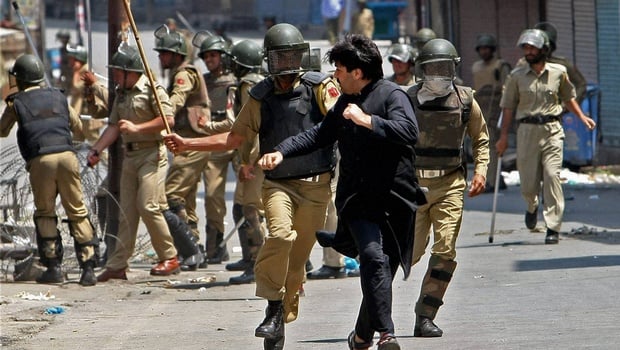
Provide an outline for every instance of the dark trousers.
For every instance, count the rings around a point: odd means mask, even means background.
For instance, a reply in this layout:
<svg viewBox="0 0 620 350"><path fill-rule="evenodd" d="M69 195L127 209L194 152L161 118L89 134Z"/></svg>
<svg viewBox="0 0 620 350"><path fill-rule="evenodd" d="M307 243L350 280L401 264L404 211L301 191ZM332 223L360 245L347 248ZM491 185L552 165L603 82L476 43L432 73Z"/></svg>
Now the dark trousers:
<svg viewBox="0 0 620 350"><path fill-rule="evenodd" d="M371 341L375 332L383 332L394 333L394 326L392 318L392 282L399 264L398 249L394 249L396 246L392 235L388 233L387 226L372 221L361 219L352 219L345 222L353 236L359 252L360 266L360 279L363 296L358 315L355 331L358 336L366 341Z"/></svg>

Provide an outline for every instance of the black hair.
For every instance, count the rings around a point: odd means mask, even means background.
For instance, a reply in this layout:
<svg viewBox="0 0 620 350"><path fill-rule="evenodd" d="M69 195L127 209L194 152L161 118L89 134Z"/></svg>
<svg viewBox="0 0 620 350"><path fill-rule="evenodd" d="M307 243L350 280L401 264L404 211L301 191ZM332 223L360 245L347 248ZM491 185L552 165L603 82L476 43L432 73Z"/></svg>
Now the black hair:
<svg viewBox="0 0 620 350"><path fill-rule="evenodd" d="M346 68L348 72L360 68L364 78L374 81L383 78L382 59L381 53L376 45L372 40L361 34L347 34L342 40L338 42L326 53L326 57L329 63L338 63Z"/></svg>

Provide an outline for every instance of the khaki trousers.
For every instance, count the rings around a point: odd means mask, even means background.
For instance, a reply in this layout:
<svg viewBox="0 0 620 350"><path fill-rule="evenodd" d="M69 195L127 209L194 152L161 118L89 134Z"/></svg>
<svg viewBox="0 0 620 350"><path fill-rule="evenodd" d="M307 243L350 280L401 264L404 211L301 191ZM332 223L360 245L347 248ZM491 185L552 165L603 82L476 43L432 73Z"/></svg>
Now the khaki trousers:
<svg viewBox="0 0 620 350"><path fill-rule="evenodd" d="M263 186L263 201L267 221L268 231L264 244L259 252L255 267L256 285L256 296L271 300L283 300L286 323L297 319L299 298L298 291L305 276L305 264L316 241L315 232L324 227L327 204L332 196L330 187L331 173L320 174L318 182L311 182L300 180L265 180Z"/></svg>
<svg viewBox="0 0 620 350"><path fill-rule="evenodd" d="M129 260L134 252L139 222L141 218L148 231L153 248L158 256L159 261L170 259L176 256L177 252L160 206L160 199L165 190L164 185L167 168L167 156L166 149L163 145L136 151L126 152L123 161L120 188L120 204L121 208L116 247L105 266L110 269L117 270L127 268Z"/></svg>
<svg viewBox="0 0 620 350"><path fill-rule="evenodd" d="M205 209L207 220L207 225L214 227L220 232L225 232L224 221L226 213L226 203L225 199L227 175L228 171L229 163L233 162L236 156L236 151L227 151L223 152L211 152L208 160L206 169L204 170L205 192ZM235 193L234 203L238 203L241 199L239 194Z"/></svg>
<svg viewBox="0 0 620 350"><path fill-rule="evenodd" d="M444 260L454 260L456 256L456 251L455 247L457 238L460 231L462 221L464 198L464 192L466 188L466 181L461 171L457 171L450 174L432 179L419 179L419 186L428 188L426 195L427 203L418 208L416 214L414 245L413 264L417 263L424 254L430 239L431 230L433 234L433 244L431 250L431 255L439 257Z"/></svg>
<svg viewBox="0 0 620 350"><path fill-rule="evenodd" d="M521 123L517 130L517 168L519 172L521 193L527 205L527 212L534 212L540 204L539 196L542 180L543 206L543 215L547 228L560 232L565 204L560 178L563 158L563 148L564 132L560 121L555 121L544 124L529 124Z"/></svg>

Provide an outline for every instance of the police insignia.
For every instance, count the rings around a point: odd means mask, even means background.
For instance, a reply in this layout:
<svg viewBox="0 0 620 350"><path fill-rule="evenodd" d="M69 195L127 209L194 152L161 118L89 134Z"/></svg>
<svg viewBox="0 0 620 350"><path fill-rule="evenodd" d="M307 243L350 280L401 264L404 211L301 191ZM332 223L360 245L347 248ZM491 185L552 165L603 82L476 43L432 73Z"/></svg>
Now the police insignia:
<svg viewBox="0 0 620 350"><path fill-rule="evenodd" d="M328 89L328 93L330 97L335 97L339 96L339 92L337 88L335 87L331 87L329 88Z"/></svg>
<svg viewBox="0 0 620 350"><path fill-rule="evenodd" d="M184 80L185 79L179 78L178 78L176 82L178 85L183 85L185 83Z"/></svg>

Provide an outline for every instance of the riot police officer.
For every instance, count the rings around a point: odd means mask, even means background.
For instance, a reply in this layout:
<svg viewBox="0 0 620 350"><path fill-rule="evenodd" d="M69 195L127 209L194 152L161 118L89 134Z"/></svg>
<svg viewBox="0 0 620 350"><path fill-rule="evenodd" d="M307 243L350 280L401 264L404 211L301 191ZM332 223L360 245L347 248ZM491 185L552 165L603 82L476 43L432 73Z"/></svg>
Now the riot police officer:
<svg viewBox="0 0 620 350"><path fill-rule="evenodd" d="M393 75L387 78L387 80L394 82L406 90L410 87L415 84L414 67L414 61L418 54L417 50L408 44L400 43L395 43L390 46L385 54L388 60L392 65L393 71Z"/></svg>
<svg viewBox="0 0 620 350"><path fill-rule="evenodd" d="M299 297L298 290L304 278L305 266L315 241L315 232L324 226L327 204L331 196L330 184L335 162L335 145L332 144L309 154L288 159L275 170L266 172L262 190L268 230L264 245L259 251L254 270L256 279L256 295L268 300L265 318L255 330L255 336L264 338L264 349L282 349L284 342L284 323L294 321L298 315ZM174 134L165 136L167 146L173 151L182 151L186 149L216 150L237 148L245 142L259 138L261 154L269 152L282 140L320 123L327 112L340 96L337 84L331 77L319 72L303 72L300 67L304 53L309 54L309 46L297 28L287 23L281 23L270 28L265 35L263 46L270 75L251 89L250 98L241 109L230 133L189 141Z"/></svg>
<svg viewBox="0 0 620 350"><path fill-rule="evenodd" d="M437 34L431 28L423 27L418 30L414 35L413 41L415 45L415 47L419 50L421 50L424 45L429 41L437 38Z"/></svg>
<svg viewBox="0 0 620 350"><path fill-rule="evenodd" d="M235 150L211 152L207 164L206 168L203 172L205 185L205 209L207 218L206 233L206 250L209 263L217 264L230 259L226 246L220 247L224 236L224 218L226 214L226 204L225 197L228 168L231 163L237 168L235 163L237 154ZM204 77L211 101L211 118L214 123L229 120L231 126L234 119L234 112L229 101L230 89L236 85L236 77L230 72L228 47L223 37L215 35L209 35L199 43L200 32L193 39L193 44L200 47L199 56L204 62L208 70ZM240 210L239 195L237 194L234 201L237 209L233 208L233 212Z"/></svg>
<svg viewBox="0 0 620 350"><path fill-rule="evenodd" d="M24 54L18 58L9 73L15 80L19 91L7 98L7 106L0 120L0 137L6 137L15 123L18 124L17 138L20 151L27 164L36 209L34 215L35 230L40 261L47 269L36 281L40 283L63 283L61 267L64 251L61 237L57 228L58 220L56 213L56 198L59 194L69 222L69 230L74 239L77 259L82 270L79 283L84 286L96 285L94 271L98 241L94 234L93 227L88 217L89 213L84 203L78 160L73 148L71 130L81 130L81 123L75 111L68 106L67 99L59 90L40 86L44 80L45 68L39 59L29 54Z"/></svg>
<svg viewBox="0 0 620 350"><path fill-rule="evenodd" d="M419 82L407 91L413 102L420 129L420 135L416 148L416 170L420 185L429 189L426 195L428 203L418 207L416 216L413 264L417 263L424 254L432 231L434 236L428 268L422 282L420 294L415 307L416 319L414 329L414 337L440 337L444 332L433 322L439 308L443 303L443 298L456 267L456 243L462 220L464 195L467 185L463 145L465 134L471 138L474 158L474 173L468 195L472 197L484 192L489 154L489 138L485 122L479 106L475 100L471 88L455 85L456 67L460 60L457 51L449 41L442 39L431 39L421 50L416 62L416 76Z"/></svg>

